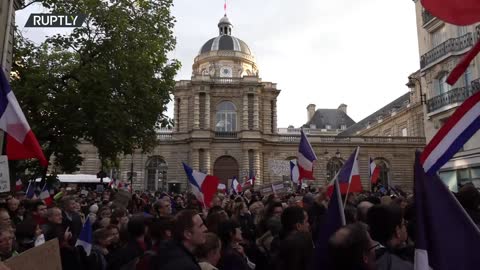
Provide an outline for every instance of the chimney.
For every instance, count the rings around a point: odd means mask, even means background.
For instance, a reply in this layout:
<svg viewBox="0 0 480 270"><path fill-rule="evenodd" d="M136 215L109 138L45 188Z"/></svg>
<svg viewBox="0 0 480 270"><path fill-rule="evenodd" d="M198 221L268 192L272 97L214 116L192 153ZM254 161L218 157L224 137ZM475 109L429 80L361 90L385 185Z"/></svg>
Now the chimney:
<svg viewBox="0 0 480 270"><path fill-rule="evenodd" d="M347 113L347 105L342 103L338 108L338 110L340 110L344 112L346 115Z"/></svg>
<svg viewBox="0 0 480 270"><path fill-rule="evenodd" d="M316 106L315 104L309 104L307 107L307 122L310 121L313 116L315 112Z"/></svg>

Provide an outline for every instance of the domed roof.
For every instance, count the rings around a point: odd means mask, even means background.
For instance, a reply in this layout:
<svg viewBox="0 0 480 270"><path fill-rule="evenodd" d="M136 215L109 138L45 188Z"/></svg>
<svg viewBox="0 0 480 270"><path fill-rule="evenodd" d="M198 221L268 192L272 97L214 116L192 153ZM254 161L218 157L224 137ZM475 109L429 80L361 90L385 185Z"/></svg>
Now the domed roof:
<svg viewBox="0 0 480 270"><path fill-rule="evenodd" d="M202 54L211 51L227 50L234 51L238 51L247 54L251 55L251 52L247 44L243 41L235 37L228 35L223 35L216 37L209 40L201 47L200 54Z"/></svg>
<svg viewBox="0 0 480 270"><path fill-rule="evenodd" d="M219 32L219 36L218 36L207 41L201 48L199 54L206 53L212 51L223 51L221 50L230 51L236 51L244 53L250 55L252 54L247 44L243 41L231 35L231 33L233 26L225 14L220 20L218 24Z"/></svg>

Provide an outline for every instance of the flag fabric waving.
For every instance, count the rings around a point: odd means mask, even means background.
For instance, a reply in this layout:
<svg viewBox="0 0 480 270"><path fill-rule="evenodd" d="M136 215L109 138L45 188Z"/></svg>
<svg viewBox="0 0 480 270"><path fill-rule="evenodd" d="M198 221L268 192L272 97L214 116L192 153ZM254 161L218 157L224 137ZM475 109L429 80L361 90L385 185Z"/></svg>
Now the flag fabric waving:
<svg viewBox="0 0 480 270"><path fill-rule="evenodd" d="M238 193L242 192L242 187L238 181L236 177L233 177L231 185L232 190L233 194L240 194Z"/></svg>
<svg viewBox="0 0 480 270"><path fill-rule="evenodd" d="M7 140L6 153L9 160L19 160L24 159L37 158L42 166L46 167L48 163L38 142L26 119L14 94L11 89L3 70L0 66L0 129L7 133Z"/></svg>
<svg viewBox="0 0 480 270"><path fill-rule="evenodd" d="M314 180L313 171L313 166L314 162L317 158L315 153L304 132L301 129L301 137L297 157L297 164L299 172L299 180L301 183L302 179L309 179Z"/></svg>
<svg viewBox="0 0 480 270"><path fill-rule="evenodd" d="M419 161L418 153L415 164L415 178L414 185L416 213L415 270L427 270L431 269L440 270L449 270L454 269L459 270L478 269L480 265L480 256L478 256L478 250L480 250L480 231L470 218L463 208L437 175L429 175L425 173Z"/></svg>
<svg viewBox="0 0 480 270"><path fill-rule="evenodd" d="M441 20L456 25L470 25L480 21L480 1L476 0L422 0L421 3L424 8L434 16L439 18ZM463 58L451 72L447 79L447 83L453 86L467 69L471 62L480 51L480 39L474 46Z"/></svg>
<svg viewBox="0 0 480 270"><path fill-rule="evenodd" d="M337 175L338 180L341 194L346 194L349 192L362 192L363 188L361 182L358 164L358 160L359 146L352 153L349 158L344 164L340 170ZM333 191L333 186L334 185L330 184L327 191L330 196Z"/></svg>
<svg viewBox="0 0 480 270"><path fill-rule="evenodd" d="M313 269L328 269L329 264L330 265L328 253L328 242L330 238L338 229L346 224L343 204L341 200L340 189L338 181L334 178L332 186L332 194L331 198L326 215L325 220L321 226L319 232L320 232L315 244L315 255L313 261Z"/></svg>
<svg viewBox="0 0 480 270"><path fill-rule="evenodd" d="M470 25L480 21L480 2L477 0L421 0L422 6L434 16L437 17L443 21L456 25Z"/></svg>
<svg viewBox="0 0 480 270"><path fill-rule="evenodd" d="M53 200L51 196L48 188L46 182L45 184L41 191L39 195L39 199L44 201L44 202L47 207L49 207L53 204Z"/></svg>
<svg viewBox="0 0 480 270"><path fill-rule="evenodd" d="M199 201L203 203L205 207L209 207L212 199L217 190L219 182L218 178L214 176L208 175L198 171L194 170L184 163L182 163L191 187L192 191Z"/></svg>
<svg viewBox="0 0 480 270"><path fill-rule="evenodd" d="M92 226L90 222L89 218L87 218L78 238L76 242L75 246L82 246L86 252L87 256L89 256L92 248Z"/></svg>
<svg viewBox="0 0 480 270"><path fill-rule="evenodd" d="M18 179L16 182L15 191L21 191L23 188L23 184L21 179Z"/></svg>
<svg viewBox="0 0 480 270"><path fill-rule="evenodd" d="M420 161L427 174L435 174L448 160L452 158L455 154L480 128L480 92L477 93L465 100L461 106L457 108L453 115L449 117L445 124L441 128L424 149L424 150L420 157Z"/></svg>
<svg viewBox="0 0 480 270"><path fill-rule="evenodd" d="M376 164L372 158L370 158L369 168L370 181L372 185L373 185L377 184L380 173L380 169Z"/></svg>
<svg viewBox="0 0 480 270"><path fill-rule="evenodd" d="M290 165L291 181L296 184L299 184L300 182L300 175L298 165L296 160L290 160Z"/></svg>
<svg viewBox="0 0 480 270"><path fill-rule="evenodd" d="M26 192L26 198L31 199L36 199L35 191L36 185L36 183L32 183L32 181L29 181L29 183L25 192Z"/></svg>

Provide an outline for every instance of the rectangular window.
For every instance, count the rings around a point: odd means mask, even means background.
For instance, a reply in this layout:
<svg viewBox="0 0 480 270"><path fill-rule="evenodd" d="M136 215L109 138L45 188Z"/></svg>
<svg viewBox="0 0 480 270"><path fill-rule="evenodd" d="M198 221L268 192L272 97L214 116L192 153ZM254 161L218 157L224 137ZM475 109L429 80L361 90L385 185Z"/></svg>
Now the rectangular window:
<svg viewBox="0 0 480 270"><path fill-rule="evenodd" d="M445 27L443 27L439 29L431 34L431 38L432 48L434 48L443 43L446 39Z"/></svg>
<svg viewBox="0 0 480 270"><path fill-rule="evenodd" d="M341 130L346 130L346 125L344 124L341 125Z"/></svg>
<svg viewBox="0 0 480 270"><path fill-rule="evenodd" d="M401 129L402 136L404 137L408 136L408 132L406 127L405 127Z"/></svg>
<svg viewBox="0 0 480 270"><path fill-rule="evenodd" d="M248 94L248 128L249 130L253 130L254 125L253 121L254 123L254 95L252 94Z"/></svg>

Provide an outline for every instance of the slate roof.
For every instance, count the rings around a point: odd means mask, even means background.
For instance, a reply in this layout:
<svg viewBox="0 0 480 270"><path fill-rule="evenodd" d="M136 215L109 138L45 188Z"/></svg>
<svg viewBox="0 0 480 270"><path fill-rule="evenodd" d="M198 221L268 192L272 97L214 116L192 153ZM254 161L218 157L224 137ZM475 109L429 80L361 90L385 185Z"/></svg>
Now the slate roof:
<svg viewBox="0 0 480 270"><path fill-rule="evenodd" d="M402 108L406 107L410 100L410 93L408 92L401 96L392 102L363 119L357 123L349 127L344 131L337 135L342 136L350 136L355 135L357 131L360 131L364 129L370 124L378 122L379 117L383 117L391 115L392 110L398 111Z"/></svg>
<svg viewBox="0 0 480 270"><path fill-rule="evenodd" d="M303 127L310 127L311 123L315 125L317 129L325 129L327 125L330 125L330 129L340 129L342 125L346 125L347 128L355 124L355 121L350 118L346 113L341 110L337 109L317 109L312 117Z"/></svg>

